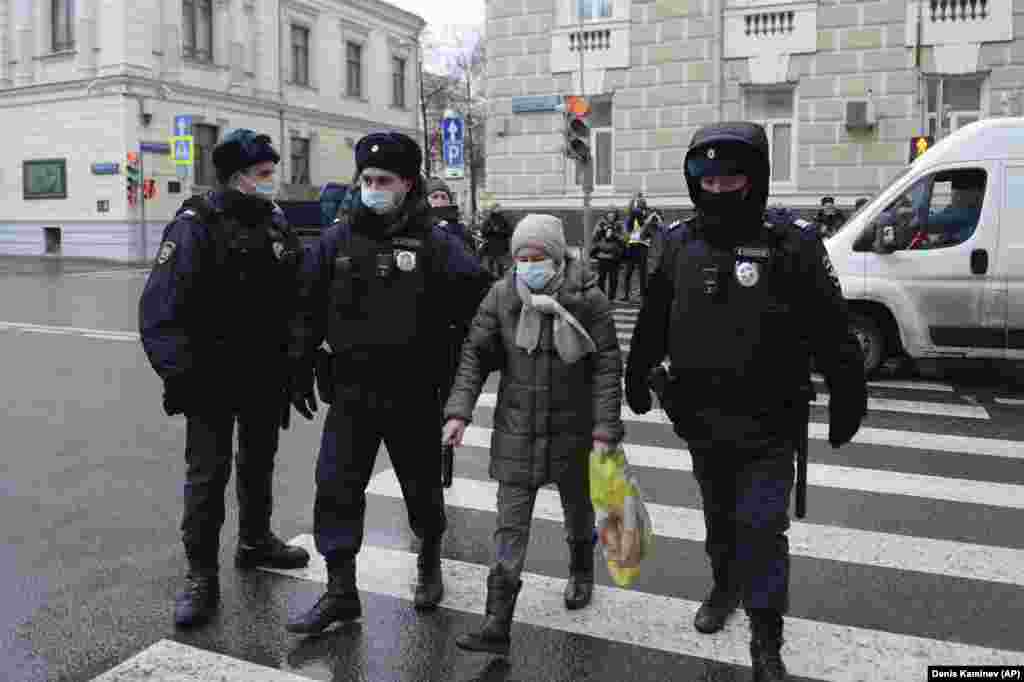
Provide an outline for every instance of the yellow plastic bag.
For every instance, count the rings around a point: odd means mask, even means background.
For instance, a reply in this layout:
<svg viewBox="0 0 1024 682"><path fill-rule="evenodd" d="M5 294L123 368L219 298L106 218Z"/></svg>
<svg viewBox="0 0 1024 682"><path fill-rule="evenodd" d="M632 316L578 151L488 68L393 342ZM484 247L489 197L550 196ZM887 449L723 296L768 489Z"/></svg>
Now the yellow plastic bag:
<svg viewBox="0 0 1024 682"><path fill-rule="evenodd" d="M643 501L643 495L627 462L623 448L620 444L616 449L601 453L592 450L589 457L590 489L591 498L595 511L599 543L605 556L610 574L618 586L629 587L640 574L640 562L652 553L654 536L650 518Z"/></svg>

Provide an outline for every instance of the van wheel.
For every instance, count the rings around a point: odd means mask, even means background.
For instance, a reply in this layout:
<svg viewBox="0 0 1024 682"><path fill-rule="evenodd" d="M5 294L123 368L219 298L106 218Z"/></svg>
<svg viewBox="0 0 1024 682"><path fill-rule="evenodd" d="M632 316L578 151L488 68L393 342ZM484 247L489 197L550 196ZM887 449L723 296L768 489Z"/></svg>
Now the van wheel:
<svg viewBox="0 0 1024 682"><path fill-rule="evenodd" d="M866 375L874 374L881 366L886 356L885 339L880 327L871 317L858 313L850 313L850 329L860 344L864 355L864 369Z"/></svg>

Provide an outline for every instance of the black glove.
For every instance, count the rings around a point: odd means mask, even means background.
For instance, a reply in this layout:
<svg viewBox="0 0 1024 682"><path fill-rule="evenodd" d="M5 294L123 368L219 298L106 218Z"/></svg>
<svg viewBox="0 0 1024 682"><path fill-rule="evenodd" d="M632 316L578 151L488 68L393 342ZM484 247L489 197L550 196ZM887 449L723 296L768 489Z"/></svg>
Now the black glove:
<svg viewBox="0 0 1024 682"><path fill-rule="evenodd" d="M291 403L298 412L308 420L312 420L318 408L314 390L314 371L312 357L292 360L289 380Z"/></svg>
<svg viewBox="0 0 1024 682"><path fill-rule="evenodd" d="M859 429L862 422L867 412L867 391L854 391L850 394L837 393L833 392L829 401L829 442L834 449L850 442Z"/></svg>
<svg viewBox="0 0 1024 682"><path fill-rule="evenodd" d="M626 400L628 405L633 412L637 414L644 414L648 412L652 409L652 398L648 383L648 377L643 375L633 376L627 373L626 388Z"/></svg>
<svg viewBox="0 0 1024 682"><path fill-rule="evenodd" d="M191 404L194 396L191 379L187 374L182 373L167 378L164 382L163 409L168 416L172 416L185 413L185 410L196 407Z"/></svg>

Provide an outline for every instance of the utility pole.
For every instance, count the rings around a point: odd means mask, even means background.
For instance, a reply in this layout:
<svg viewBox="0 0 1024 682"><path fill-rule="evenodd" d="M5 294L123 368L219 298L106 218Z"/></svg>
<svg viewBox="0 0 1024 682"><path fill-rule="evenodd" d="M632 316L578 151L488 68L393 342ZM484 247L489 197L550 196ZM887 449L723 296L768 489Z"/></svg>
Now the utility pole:
<svg viewBox="0 0 1024 682"><path fill-rule="evenodd" d="M427 103L424 88L424 76L421 45L418 41L415 45L417 56L419 87L420 102L423 130L423 150L425 162L425 173L428 178L432 176L432 160L431 147L429 143L429 130L427 116Z"/></svg>
<svg viewBox="0 0 1024 682"><path fill-rule="evenodd" d="M581 256L581 261L589 258L592 234L591 225L591 198L593 187L593 152L587 160L577 160L578 167L582 170L582 185L583 207L582 217L583 229L583 252ZM580 68L580 77L579 82L580 96L585 101L584 49L584 26L583 13L578 10L579 25L580 29L578 34L577 47L579 52Z"/></svg>
<svg viewBox="0 0 1024 682"><path fill-rule="evenodd" d="M471 91L472 63L468 61L464 73L466 84L467 102L466 107L465 130L467 149L467 155L469 160L468 167L470 175L470 186L471 216L474 221L477 214L477 183L475 163L475 152L472 134L473 120L472 108L473 104L472 100Z"/></svg>

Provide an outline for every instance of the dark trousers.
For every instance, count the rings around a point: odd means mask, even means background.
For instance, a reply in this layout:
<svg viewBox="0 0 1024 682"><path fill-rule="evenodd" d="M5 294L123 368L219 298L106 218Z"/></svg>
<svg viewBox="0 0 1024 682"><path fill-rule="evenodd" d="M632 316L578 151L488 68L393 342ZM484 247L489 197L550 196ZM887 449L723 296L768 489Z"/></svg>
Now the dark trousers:
<svg viewBox="0 0 1024 682"><path fill-rule="evenodd" d="M718 589L740 592L746 609L764 609L784 613L788 608L789 560L788 540L785 534L789 527L788 506L794 479L793 447L785 446L752 460L747 453L734 452L722 447L694 450L691 443L694 475L700 486L707 532L705 548L711 562L715 584Z"/></svg>
<svg viewBox="0 0 1024 682"><path fill-rule="evenodd" d="M601 290L604 291L609 300L614 299L618 288L618 279L620 263L616 260L598 260L598 285Z"/></svg>
<svg viewBox="0 0 1024 682"><path fill-rule="evenodd" d="M636 273L639 283L640 293L642 297L646 295L647 275L647 267L648 247L634 244L627 247L625 257L624 294L624 298L629 298L631 294L631 286L633 274Z"/></svg>
<svg viewBox="0 0 1024 682"><path fill-rule="evenodd" d="M239 542L258 543L269 534L273 502L272 491L274 459L279 443L279 405L267 405L247 407L235 413L229 410L189 415L186 422L186 479L184 487L184 513L181 526L186 553L194 568L217 570L220 532L225 518L225 492L231 473L233 454L237 463L236 486L239 510ZM237 455L232 451L235 422L239 425Z"/></svg>
<svg viewBox="0 0 1024 682"><path fill-rule="evenodd" d="M346 559L358 553L363 539L367 488L381 442L385 444L405 499L409 523L415 535L420 539L439 537L446 528L441 477L439 406L435 387L422 388L413 385L394 386L384 390L370 390L341 386L328 412L316 469L316 489L314 509L314 534L317 550L328 559Z"/></svg>

